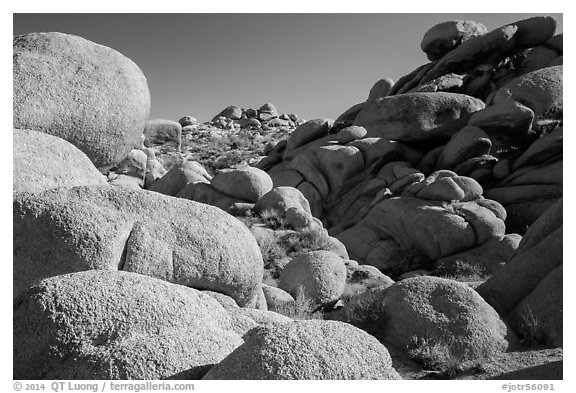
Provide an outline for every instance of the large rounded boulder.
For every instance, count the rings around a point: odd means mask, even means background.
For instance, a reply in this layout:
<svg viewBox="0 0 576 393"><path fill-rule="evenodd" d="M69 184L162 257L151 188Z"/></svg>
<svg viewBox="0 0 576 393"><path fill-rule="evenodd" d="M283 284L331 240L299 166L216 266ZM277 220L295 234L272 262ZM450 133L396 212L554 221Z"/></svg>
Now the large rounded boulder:
<svg viewBox="0 0 576 393"><path fill-rule="evenodd" d="M385 343L403 348L413 348L418 345L440 346L447 351L455 358L465 361L483 360L506 350L509 346L509 341L515 341L515 336L500 318L497 312L466 284L443 278L428 276L421 276L400 281L387 288L361 295L365 299L345 305L348 322L364 329Z"/></svg>
<svg viewBox="0 0 576 393"><path fill-rule="evenodd" d="M13 201L14 267L14 288L15 294L37 280L61 274L93 269L122 270L144 274L198 289L209 289L229 295L241 306L253 306L261 292L263 273L263 261L255 238L241 222L217 208L187 200L144 191L136 191L110 186L94 186L50 190L40 194L21 193Z"/></svg>
<svg viewBox="0 0 576 393"><path fill-rule="evenodd" d="M112 49L73 35L51 32L21 35L13 37L13 120L14 128L32 129L58 136L70 142L86 153L96 167L108 167L120 162L139 141L150 110L150 95L145 76L136 64L120 53Z"/></svg>
<svg viewBox="0 0 576 393"><path fill-rule="evenodd" d="M359 329L344 323L334 321L306 320L277 326L259 327L249 332L244 343L225 359L210 370L202 379L213 380L248 379L253 380L313 380L401 379L394 369L388 350L373 337Z"/></svg>
<svg viewBox="0 0 576 393"><path fill-rule="evenodd" d="M217 190L230 196L252 202L256 202L260 197L272 190L273 186L272 180L266 172L260 169L253 167L246 167L235 169L226 169L221 171L212 178L211 185Z"/></svg>
<svg viewBox="0 0 576 393"><path fill-rule="evenodd" d="M72 144L60 138L37 131L13 129L13 193L28 192L39 192L58 187L70 187L88 185L102 185L106 184L105 178L95 167L87 156Z"/></svg>
<svg viewBox="0 0 576 393"><path fill-rule="evenodd" d="M343 259L331 251L318 250L299 255L288 263L281 272L280 279L280 288L286 291L296 298L301 287L304 295L318 305L329 305L335 303L343 294L346 282L346 267Z"/></svg>
<svg viewBox="0 0 576 393"><path fill-rule="evenodd" d="M215 300L193 289L134 273L93 270L48 278L31 287L19 297L14 306L13 330L14 378L19 379L199 379L214 364L219 362L241 344L244 332L257 326L254 321L237 313L229 313Z"/></svg>

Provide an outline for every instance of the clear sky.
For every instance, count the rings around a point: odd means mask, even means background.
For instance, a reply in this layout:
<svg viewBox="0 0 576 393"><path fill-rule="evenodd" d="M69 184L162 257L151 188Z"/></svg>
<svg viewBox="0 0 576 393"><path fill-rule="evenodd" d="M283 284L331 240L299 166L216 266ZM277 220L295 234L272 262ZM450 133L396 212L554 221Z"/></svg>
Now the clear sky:
<svg viewBox="0 0 576 393"><path fill-rule="evenodd" d="M385 76L395 80L428 61L420 49L420 42L427 29L440 22L458 19L471 19L485 24L489 30L536 14L372 14L13 14L13 34L46 31L56 31L74 34L118 50L138 64L146 75L152 98L150 118L162 118L176 120L185 115L191 115L206 122L228 105L257 108L268 101L274 104L280 112L295 113L304 118L335 117L352 105L365 100L372 85ZM548 14L558 18L558 33L563 31L562 14Z"/></svg>

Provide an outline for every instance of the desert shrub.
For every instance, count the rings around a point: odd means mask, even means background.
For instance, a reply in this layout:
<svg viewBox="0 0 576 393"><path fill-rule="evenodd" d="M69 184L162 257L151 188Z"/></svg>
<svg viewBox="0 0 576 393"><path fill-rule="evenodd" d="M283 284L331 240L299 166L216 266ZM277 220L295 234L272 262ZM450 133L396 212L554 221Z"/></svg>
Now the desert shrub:
<svg viewBox="0 0 576 393"><path fill-rule="evenodd" d="M392 253L391 258L395 261L392 266L382 271L385 274L396 280L403 274L414 270L423 269L431 270L433 268L431 259L421 250L415 247L401 250L399 249Z"/></svg>
<svg viewBox="0 0 576 393"><path fill-rule="evenodd" d="M430 370L437 371L447 378L451 378L462 371L469 370L480 370L482 367L482 362L488 359L468 360L466 354L459 353L454 347L453 341L449 339L437 340L414 336L407 348L408 356L425 367Z"/></svg>
<svg viewBox="0 0 576 393"><path fill-rule="evenodd" d="M343 321L351 324L365 331L378 338L384 337L386 322L382 312L384 305L381 289L374 289L352 297L343 305Z"/></svg>
<svg viewBox="0 0 576 393"><path fill-rule="evenodd" d="M284 219L280 213L276 210L272 209L273 210L265 210L260 213L261 222L271 229L276 230L282 230L287 228Z"/></svg>
<svg viewBox="0 0 576 393"><path fill-rule="evenodd" d="M524 306L520 313L519 333L520 337L520 344L527 346L531 346L537 344L539 341L537 335L538 325L538 321L532 312L529 306Z"/></svg>
<svg viewBox="0 0 576 393"><path fill-rule="evenodd" d="M322 230L306 228L300 231L289 232L280 238L279 241L284 249L286 250L286 254L291 257L295 257L301 254L312 251L321 250L328 250L331 246L328 234Z"/></svg>
<svg viewBox="0 0 576 393"><path fill-rule="evenodd" d="M293 319L298 320L323 319L323 312L310 298L306 296L303 286L299 286L295 298L294 296L295 302L283 305L276 310L279 313Z"/></svg>
<svg viewBox="0 0 576 393"><path fill-rule="evenodd" d="M436 274L441 277L452 279L457 281L466 282L484 281L488 276L483 266L457 259L453 265L444 265L439 268Z"/></svg>

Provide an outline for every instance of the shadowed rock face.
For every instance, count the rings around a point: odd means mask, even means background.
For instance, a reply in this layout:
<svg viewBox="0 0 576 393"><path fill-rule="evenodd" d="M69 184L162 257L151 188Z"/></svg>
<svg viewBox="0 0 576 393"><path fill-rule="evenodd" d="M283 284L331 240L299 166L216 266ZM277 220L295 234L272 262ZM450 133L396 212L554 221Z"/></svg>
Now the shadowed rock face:
<svg viewBox="0 0 576 393"><path fill-rule="evenodd" d="M13 118L14 128L32 129L48 133L65 139L87 154L96 167L108 167L120 162L140 139L150 108L150 95L145 77L137 65L117 51L76 36L59 33L32 33L13 37Z"/></svg>
<svg viewBox="0 0 576 393"><path fill-rule="evenodd" d="M556 346L562 346L562 320L563 308L562 293L563 259L562 254L563 232L563 202L562 198L555 203L530 227L510 261L488 280L477 288L478 292L503 315L507 318L518 333L528 340L534 340Z"/></svg>
<svg viewBox="0 0 576 393"><path fill-rule="evenodd" d="M21 294L14 307L14 379L198 379L214 364L219 362L243 342L241 335L257 325L253 320L238 313L229 313L213 299L193 289L138 274L126 272L94 270L51 277L44 280Z"/></svg>
<svg viewBox="0 0 576 393"><path fill-rule="evenodd" d="M300 380L317 379L323 380L332 379L401 379L393 367L388 350L373 337L359 329L341 322L311 320L307 321L297 321L287 325L257 328L248 333L245 343L207 373L203 379L236 379L273 380L296 379Z"/></svg>
<svg viewBox="0 0 576 393"><path fill-rule="evenodd" d="M143 191L134 191L112 186L95 186L53 190L39 194L22 193L14 199L14 290L16 294L36 280L61 274L92 269L123 270L149 275L182 285L203 289L210 289L230 295L241 306L253 306L260 291L263 272L263 262L256 240L247 228L236 219L217 208L186 200Z"/></svg>

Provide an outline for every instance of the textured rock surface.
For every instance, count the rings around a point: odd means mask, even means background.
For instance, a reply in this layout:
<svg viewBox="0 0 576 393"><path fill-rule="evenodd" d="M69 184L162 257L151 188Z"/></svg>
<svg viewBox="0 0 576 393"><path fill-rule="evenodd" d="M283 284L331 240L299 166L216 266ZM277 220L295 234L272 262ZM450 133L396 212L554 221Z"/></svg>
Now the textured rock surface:
<svg viewBox="0 0 576 393"><path fill-rule="evenodd" d="M497 104L501 102L517 101L533 110L536 118L542 117L561 118L563 111L563 66L555 66L541 69L522 75L512 80L500 89L496 94L492 103Z"/></svg>
<svg viewBox="0 0 576 393"><path fill-rule="evenodd" d="M151 191L154 191L162 194L174 196L186 186L191 183L209 183L212 178L204 168L198 163L194 161L186 161L181 164L176 166L169 171L165 175L154 182L147 188Z"/></svg>
<svg viewBox="0 0 576 393"><path fill-rule="evenodd" d="M40 194L20 194L13 202L14 252L14 292L18 292L39 279L66 273L92 269L123 270L149 275L175 283L201 289L210 289L230 295L241 305L252 305L259 292L263 271L263 263L259 248L252 234L242 223L217 208L145 191L134 191L108 186L94 186L69 189L58 189Z"/></svg>
<svg viewBox="0 0 576 393"><path fill-rule="evenodd" d="M267 210L274 211L282 216L286 215L287 209L294 208L305 212L311 214L309 202L300 191L292 187L276 187L259 198L254 207L256 212L262 212Z"/></svg>
<svg viewBox="0 0 576 393"><path fill-rule="evenodd" d="M484 301L476 292L465 284L436 277L416 277L400 281L385 289L366 293L363 301L359 301L347 303L348 313L348 322L365 329L387 344L401 347L412 346L417 339L424 339L431 346L436 344L446 346L453 357L462 361L485 360L493 355L507 350L510 341L514 343L515 337L491 306Z"/></svg>
<svg viewBox="0 0 576 393"><path fill-rule="evenodd" d="M162 144L168 141L172 141L176 143L180 152L181 147L182 137L182 125L178 122L170 120L160 119L153 119L147 121L144 128L145 144L147 145L158 144Z"/></svg>
<svg viewBox="0 0 576 393"><path fill-rule="evenodd" d="M95 167L87 156L72 144L60 138L37 131L13 129L13 193L28 192L38 192L59 187L69 187L87 185L102 185L106 184L105 178Z"/></svg>
<svg viewBox="0 0 576 393"><path fill-rule="evenodd" d="M327 305L335 303L340 297L344 290L346 279L346 268L343 260L337 255L328 251L313 251L298 256L288 263L281 272L280 279L280 288L286 291L295 297L298 293L299 287L302 287L305 296L309 298L315 303L321 305Z"/></svg>
<svg viewBox="0 0 576 393"><path fill-rule="evenodd" d="M478 199L482 192L478 184L470 178L454 177L448 170L444 173L436 172L424 181L415 183L403 191L403 196L387 198L376 202L367 215L355 225L335 235L346 247L352 259L377 267L386 274L395 275L420 268L426 268L430 262L446 256L479 246L494 237L503 236L505 229L504 223L505 213L502 207L496 202Z"/></svg>
<svg viewBox="0 0 576 393"><path fill-rule="evenodd" d="M340 322L311 320L294 322L290 324L273 327L257 328L250 332L244 344L208 372L203 379L230 379L279 380L288 379L307 380L316 379L320 380L375 379L401 379L393 368L390 356L386 348L374 338L361 330Z"/></svg>
<svg viewBox="0 0 576 393"><path fill-rule="evenodd" d="M150 110L150 95L145 77L136 64L115 50L72 35L60 33L32 33L13 37L13 120L14 128L32 129L58 136L70 142L87 154L96 167L107 167L117 163L138 143Z"/></svg>
<svg viewBox="0 0 576 393"><path fill-rule="evenodd" d="M435 93L412 93L382 98L366 104L354 121L354 125L363 126L368 132L367 137L380 137L392 140L405 141L417 141L430 139L436 137L450 137L450 135L442 135L437 128L443 124L479 110L484 109L484 103L480 100L466 95L453 93L439 92Z"/></svg>
<svg viewBox="0 0 576 393"><path fill-rule="evenodd" d="M487 27L478 22L467 20L459 20L457 21L449 21L438 24L429 29L425 34L421 43L421 48L427 55L429 60L435 60L440 58L454 48L464 42L473 37L483 35L487 33Z"/></svg>
<svg viewBox="0 0 576 393"><path fill-rule="evenodd" d="M562 287L561 282L563 259L562 251L563 237L563 201L561 199L555 203L530 227L509 263L500 270L484 283L476 289L479 293L502 314L507 316L518 333L528 339L535 339L554 346L562 346ZM537 337L526 337L527 334L535 334Z"/></svg>
<svg viewBox="0 0 576 393"><path fill-rule="evenodd" d="M225 194L251 202L255 202L262 196L272 190L273 186L272 180L266 172L260 169L252 167L234 169L225 169L214 176L211 181L211 185L217 190Z"/></svg>
<svg viewBox="0 0 576 393"><path fill-rule="evenodd" d="M214 364L219 362L243 342L241 337L245 330L255 327L256 323L249 318L227 312L213 299L193 289L133 273L94 270L52 277L42 281L23 293L14 305L14 379L198 379Z"/></svg>

